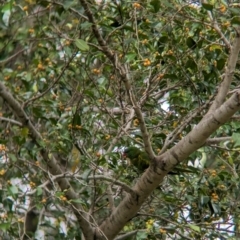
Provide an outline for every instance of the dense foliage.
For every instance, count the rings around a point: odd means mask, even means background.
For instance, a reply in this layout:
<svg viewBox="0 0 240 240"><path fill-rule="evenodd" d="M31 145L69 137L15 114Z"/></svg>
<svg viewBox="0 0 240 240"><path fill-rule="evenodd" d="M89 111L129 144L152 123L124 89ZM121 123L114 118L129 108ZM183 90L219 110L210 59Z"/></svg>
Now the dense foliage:
<svg viewBox="0 0 240 240"><path fill-rule="evenodd" d="M237 35L237 29L240 23L239 4L229 1L217 0L194 4L179 0L111 1L59 1L9 0L1 3L0 32L0 83L1 111L0 121L1 187L0 194L1 210L0 227L2 236L11 239L19 239L24 236L24 228L30 236L36 231L28 229L27 220L38 217L38 235L46 234L44 239L83 239L85 225L80 222L76 212L87 214L92 227L100 226L119 204L143 174L122 157L124 149L133 145L143 150L146 146L146 139L150 140L155 154L162 154L184 138L200 121L207 112L222 85L233 42ZM239 239L239 187L239 118L237 114L211 135L204 145L192 154L181 164L181 168L189 170L165 177L163 183L153 191L135 216L129 220L118 235L118 239L124 239L125 234L129 233L129 239ZM233 78L226 90L226 99L230 97L239 84L240 74L237 69L231 73ZM66 179L78 197L72 199L67 193L69 185L65 190L61 185L61 179ZM7 89L12 98L12 102L1 94ZM144 118L140 119L136 109L140 109Z"/></svg>

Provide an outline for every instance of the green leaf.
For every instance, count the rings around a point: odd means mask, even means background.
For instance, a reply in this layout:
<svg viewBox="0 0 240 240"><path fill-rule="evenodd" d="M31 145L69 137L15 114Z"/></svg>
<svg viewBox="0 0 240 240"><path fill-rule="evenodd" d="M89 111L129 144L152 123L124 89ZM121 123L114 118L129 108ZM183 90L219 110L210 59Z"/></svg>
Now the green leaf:
<svg viewBox="0 0 240 240"><path fill-rule="evenodd" d="M12 10L12 6L13 0L11 0L11 1L7 3L1 8L1 12L3 12L3 13L7 11L11 11Z"/></svg>
<svg viewBox="0 0 240 240"><path fill-rule="evenodd" d="M224 68L226 60L224 59L221 59L217 60L217 68L218 70L222 70Z"/></svg>
<svg viewBox="0 0 240 240"><path fill-rule="evenodd" d="M34 93L38 92L38 87L36 82L35 82L32 87L32 89Z"/></svg>
<svg viewBox="0 0 240 240"><path fill-rule="evenodd" d="M85 22L81 24L80 23L81 29L87 29L91 28L92 24L93 23Z"/></svg>
<svg viewBox="0 0 240 240"><path fill-rule="evenodd" d="M72 7L76 5L76 1L66 1L65 3L65 0L63 6L65 10L67 10Z"/></svg>
<svg viewBox="0 0 240 240"><path fill-rule="evenodd" d="M152 0L150 3L150 5L152 5L154 9L155 13L157 13L159 11L160 7L160 0Z"/></svg>
<svg viewBox="0 0 240 240"><path fill-rule="evenodd" d="M72 121L72 125L74 126L78 125L81 126L81 114L77 113L75 114L74 115Z"/></svg>
<svg viewBox="0 0 240 240"><path fill-rule="evenodd" d="M188 37L186 41L187 46L191 49L195 49L197 46L196 42L194 41L192 37Z"/></svg>
<svg viewBox="0 0 240 240"><path fill-rule="evenodd" d="M239 147L240 145L240 133L233 133L232 138L232 139L234 142L234 147Z"/></svg>
<svg viewBox="0 0 240 240"><path fill-rule="evenodd" d="M202 3L202 7L207 10L210 11L214 10L213 9L213 5L212 4Z"/></svg>
<svg viewBox="0 0 240 240"><path fill-rule="evenodd" d="M219 205L215 204L216 203L211 203L213 210L215 214L220 214L221 213L221 209L220 209Z"/></svg>
<svg viewBox="0 0 240 240"><path fill-rule="evenodd" d="M69 201L72 202L82 204L86 206L86 203L81 199L73 199Z"/></svg>
<svg viewBox="0 0 240 240"><path fill-rule="evenodd" d="M197 232L200 232L200 227L192 224L188 224L189 227L193 230Z"/></svg>
<svg viewBox="0 0 240 240"><path fill-rule="evenodd" d="M76 41L75 39L75 45L82 51L88 51L89 50L89 46L88 45L85 41L81 39L77 39Z"/></svg>
<svg viewBox="0 0 240 240"><path fill-rule="evenodd" d="M236 16L239 16L239 9L237 8L228 8L228 9L231 13L232 14Z"/></svg>
<svg viewBox="0 0 240 240"><path fill-rule="evenodd" d="M11 224L10 222L5 222L7 223L0 223L0 228L2 231L6 231L7 230L10 228Z"/></svg>
<svg viewBox="0 0 240 240"><path fill-rule="evenodd" d="M42 188L41 187L37 187L36 192L37 196L41 196L43 193Z"/></svg>
<svg viewBox="0 0 240 240"><path fill-rule="evenodd" d="M28 136L29 130L29 129L25 127L21 129L21 136L26 137Z"/></svg>
<svg viewBox="0 0 240 240"><path fill-rule="evenodd" d="M91 169L87 169L87 171L86 169L82 175L83 180L87 180L88 177L92 171Z"/></svg>
<svg viewBox="0 0 240 240"><path fill-rule="evenodd" d="M11 160L12 162L16 162L17 160L17 158L15 154L9 153L8 156Z"/></svg>
<svg viewBox="0 0 240 240"><path fill-rule="evenodd" d="M202 206L208 203L210 199L210 197L209 196L205 196L201 195L200 199L200 203Z"/></svg>
<svg viewBox="0 0 240 240"><path fill-rule="evenodd" d="M8 191L10 195L14 196L18 194L18 190L17 186L13 185L8 187Z"/></svg>
<svg viewBox="0 0 240 240"><path fill-rule="evenodd" d="M240 25L240 17L236 16L232 18L231 23L233 25Z"/></svg>
<svg viewBox="0 0 240 240"><path fill-rule="evenodd" d="M137 234L136 239L139 240L147 239L147 235L148 236L146 232L144 231L138 231Z"/></svg>
<svg viewBox="0 0 240 240"><path fill-rule="evenodd" d="M126 55L127 62L130 62L135 59L137 55L135 54L137 53L130 53Z"/></svg>

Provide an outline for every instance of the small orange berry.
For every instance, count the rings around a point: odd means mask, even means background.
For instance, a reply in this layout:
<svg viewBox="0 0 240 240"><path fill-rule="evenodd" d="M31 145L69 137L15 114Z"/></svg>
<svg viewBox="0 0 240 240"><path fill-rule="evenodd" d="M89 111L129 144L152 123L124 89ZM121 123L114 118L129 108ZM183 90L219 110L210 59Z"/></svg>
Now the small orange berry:
<svg viewBox="0 0 240 240"><path fill-rule="evenodd" d="M3 169L1 169L0 172L0 176L2 176L7 172Z"/></svg>
<svg viewBox="0 0 240 240"><path fill-rule="evenodd" d="M72 43L68 40L67 40L64 42L65 46L68 46Z"/></svg>
<svg viewBox="0 0 240 240"><path fill-rule="evenodd" d="M159 232L162 234L166 234L166 230L161 228L160 227Z"/></svg>
<svg viewBox="0 0 240 240"><path fill-rule="evenodd" d="M133 122L133 124L135 127L139 125L139 120L137 119L136 118Z"/></svg>
<svg viewBox="0 0 240 240"><path fill-rule="evenodd" d="M24 223L24 218L19 218L17 221L20 223Z"/></svg>
<svg viewBox="0 0 240 240"><path fill-rule="evenodd" d="M109 134L105 136L105 140L109 140L111 138L111 134L110 136Z"/></svg>
<svg viewBox="0 0 240 240"><path fill-rule="evenodd" d="M137 9L140 9L141 7L142 6L138 3L133 3L133 7Z"/></svg>
<svg viewBox="0 0 240 240"><path fill-rule="evenodd" d="M28 11L28 6L24 6L23 9L23 11Z"/></svg>
<svg viewBox="0 0 240 240"><path fill-rule="evenodd" d="M96 154L96 158L97 156L98 158L101 157L101 153L99 152L97 152Z"/></svg>
<svg viewBox="0 0 240 240"><path fill-rule="evenodd" d="M34 33L34 29L32 28L31 28L27 31L31 34Z"/></svg>
<svg viewBox="0 0 240 240"><path fill-rule="evenodd" d="M221 3L220 9L219 7L220 12L224 13L226 10L226 6L222 4Z"/></svg>
<svg viewBox="0 0 240 240"><path fill-rule="evenodd" d="M37 67L39 71L40 70L44 70L44 68L42 64L40 62Z"/></svg>

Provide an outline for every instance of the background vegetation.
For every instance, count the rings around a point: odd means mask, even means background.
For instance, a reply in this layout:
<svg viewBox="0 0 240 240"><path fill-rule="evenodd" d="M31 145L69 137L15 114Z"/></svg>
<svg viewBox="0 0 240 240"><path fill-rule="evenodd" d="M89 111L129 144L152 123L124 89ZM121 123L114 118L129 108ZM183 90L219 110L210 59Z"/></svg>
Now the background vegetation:
<svg viewBox="0 0 240 240"><path fill-rule="evenodd" d="M239 108L239 94L240 5L233 1L215 0L195 4L180 0L110 1L59 1L9 0L1 3L0 32L0 144L0 182L1 186L0 195L0 234L5 239L30 239L35 232L39 239L221 239L239 239L239 186L239 145L239 114L233 115ZM121 157L124 149L133 145L147 152L152 166L143 174ZM166 175L178 163L190 173L180 172L176 175Z"/></svg>

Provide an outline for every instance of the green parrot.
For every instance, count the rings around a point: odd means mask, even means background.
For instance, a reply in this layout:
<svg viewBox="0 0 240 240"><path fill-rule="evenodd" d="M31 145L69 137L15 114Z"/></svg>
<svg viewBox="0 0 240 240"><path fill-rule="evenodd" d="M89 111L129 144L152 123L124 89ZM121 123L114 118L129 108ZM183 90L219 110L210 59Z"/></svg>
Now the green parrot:
<svg viewBox="0 0 240 240"><path fill-rule="evenodd" d="M141 150L136 147L130 147L126 149L125 148L123 155L126 158L130 160L131 164L135 166L136 168L142 172L149 167L149 158L146 152L141 151Z"/></svg>
<svg viewBox="0 0 240 240"><path fill-rule="evenodd" d="M131 164L135 166L138 170L142 172L149 167L149 159L148 155L145 151L141 151L139 148L132 146L133 147L126 148L124 151L123 156L128 159L130 160ZM192 167L187 167L192 169L186 169L179 167L175 167L173 170L173 172L171 171L167 174L176 175L181 172L190 173L196 173L197 169Z"/></svg>

